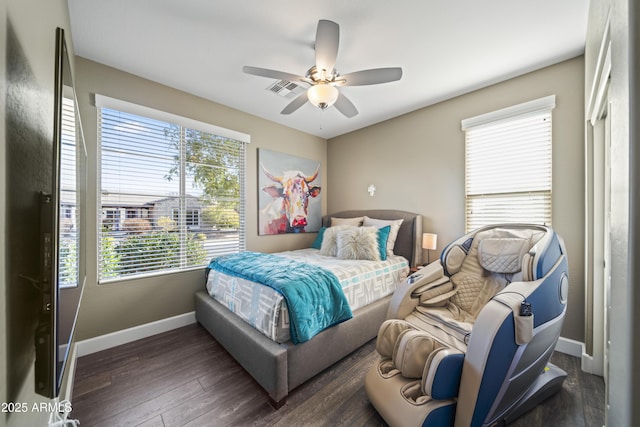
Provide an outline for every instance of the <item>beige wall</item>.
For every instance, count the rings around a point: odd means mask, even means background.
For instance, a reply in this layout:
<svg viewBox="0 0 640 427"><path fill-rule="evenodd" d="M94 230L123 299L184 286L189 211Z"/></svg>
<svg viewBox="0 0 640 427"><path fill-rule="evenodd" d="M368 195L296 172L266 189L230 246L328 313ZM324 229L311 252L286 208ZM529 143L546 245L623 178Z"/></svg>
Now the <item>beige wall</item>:
<svg viewBox="0 0 640 427"><path fill-rule="evenodd" d="M328 141L328 208L330 212L355 208L379 208L402 209L422 214L424 218L424 231L438 233L438 250L431 254L431 258L438 255L447 243L464 233L464 134L461 129L461 120L552 94L556 94L556 106L553 113L553 227L564 238L569 256L570 274L570 300L562 336L583 342L584 336L584 172L583 73L584 61L582 56L392 119ZM371 198L366 191L368 184L375 184L378 192Z"/></svg>
<svg viewBox="0 0 640 427"><path fill-rule="evenodd" d="M312 136L203 99L76 56L78 100L80 107L88 153L89 182L87 247L89 252L87 269L88 275L77 327L77 338L81 340L193 311L194 307L194 292L202 288L204 279L203 270L139 279L129 280L103 285L97 285L96 223L97 213L98 164L97 143L97 111L93 104L93 94L99 94L131 102L242 132L252 136L247 151L246 195L247 199L247 249L268 252L301 248L311 244L315 234L299 235L257 236L257 148L264 148L320 161L322 165L321 175L322 185L326 187L326 143L324 139ZM322 194L322 213L326 213L326 195Z"/></svg>

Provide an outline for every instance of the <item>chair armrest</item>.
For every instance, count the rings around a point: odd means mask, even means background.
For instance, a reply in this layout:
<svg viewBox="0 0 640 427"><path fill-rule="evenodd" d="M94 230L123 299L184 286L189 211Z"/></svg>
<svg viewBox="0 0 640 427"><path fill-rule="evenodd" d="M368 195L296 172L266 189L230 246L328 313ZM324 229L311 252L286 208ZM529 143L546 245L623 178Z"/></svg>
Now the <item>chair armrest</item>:
<svg viewBox="0 0 640 427"><path fill-rule="evenodd" d="M439 279L444 276L444 270L439 259L419 270L407 278L407 280L398 285L392 297L387 314L387 319L402 319L408 315L418 304L419 300L419 296L412 295L416 289L422 287L431 282ZM417 280L418 274L420 276Z"/></svg>
<svg viewBox="0 0 640 427"><path fill-rule="evenodd" d="M452 399L458 396L458 394L465 355L461 351L449 348L440 348L433 352L430 356L424 368L424 372L422 378L422 390L424 394L438 400L448 399Z"/></svg>

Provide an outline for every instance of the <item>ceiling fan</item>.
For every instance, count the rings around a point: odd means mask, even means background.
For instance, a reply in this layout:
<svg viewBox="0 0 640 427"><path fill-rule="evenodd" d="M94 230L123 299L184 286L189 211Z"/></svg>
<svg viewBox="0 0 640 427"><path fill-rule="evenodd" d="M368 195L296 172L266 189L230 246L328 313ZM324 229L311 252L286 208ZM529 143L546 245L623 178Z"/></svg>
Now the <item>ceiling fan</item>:
<svg viewBox="0 0 640 427"><path fill-rule="evenodd" d="M355 86L370 85L390 82L398 80L402 77L402 67L394 67L362 70L340 76L335 67L339 43L339 24L329 20L319 20L317 28L315 43L315 65L310 68L304 77L295 74L263 68L248 66L243 66L243 72L258 76L304 83L310 85L308 89L295 98L282 110L280 114L290 114L298 109L308 101L323 110L333 105L339 111L348 118L353 117L359 113L352 102L338 90L336 86Z"/></svg>

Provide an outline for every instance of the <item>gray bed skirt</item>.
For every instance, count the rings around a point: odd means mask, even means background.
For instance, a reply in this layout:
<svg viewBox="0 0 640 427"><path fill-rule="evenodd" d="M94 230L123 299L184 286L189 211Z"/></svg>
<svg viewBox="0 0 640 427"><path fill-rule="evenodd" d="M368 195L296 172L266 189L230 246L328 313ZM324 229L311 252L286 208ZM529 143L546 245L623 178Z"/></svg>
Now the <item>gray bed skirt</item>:
<svg viewBox="0 0 640 427"><path fill-rule="evenodd" d="M290 391L360 347L376 336L380 325L385 320L391 296L385 298L355 311L352 319L321 332L309 341L296 345L290 342L279 344L271 340L256 330L208 295L206 291L198 291L195 297L196 311L196 320L208 330L215 338L252 376L267 392L274 407L278 408L284 404Z"/></svg>

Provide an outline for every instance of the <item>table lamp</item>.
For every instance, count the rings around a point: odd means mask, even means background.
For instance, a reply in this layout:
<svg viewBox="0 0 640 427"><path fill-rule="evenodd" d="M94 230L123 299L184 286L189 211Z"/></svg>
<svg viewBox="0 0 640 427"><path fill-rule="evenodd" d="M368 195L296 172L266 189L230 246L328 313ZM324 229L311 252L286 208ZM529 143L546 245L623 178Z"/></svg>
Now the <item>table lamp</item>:
<svg viewBox="0 0 640 427"><path fill-rule="evenodd" d="M427 264L431 263L430 262L430 252L431 250L435 250L437 246L437 234L431 233L423 233L422 244L422 248L427 250L428 260Z"/></svg>

